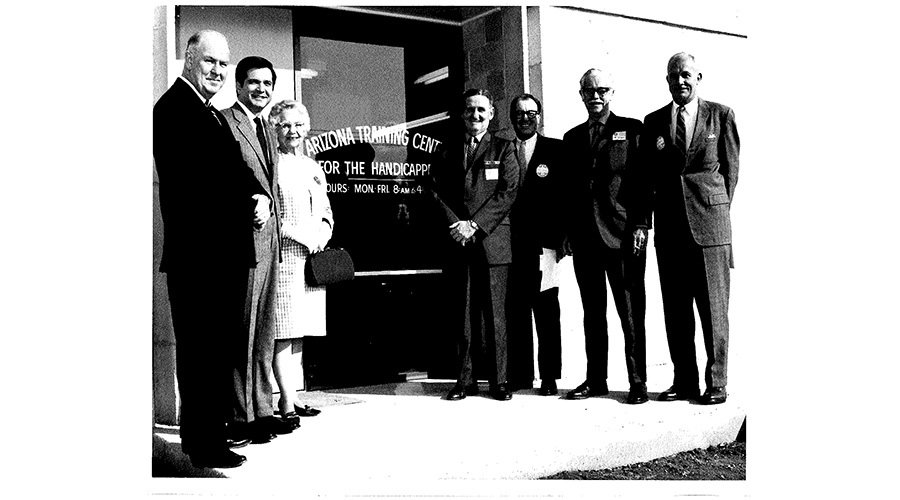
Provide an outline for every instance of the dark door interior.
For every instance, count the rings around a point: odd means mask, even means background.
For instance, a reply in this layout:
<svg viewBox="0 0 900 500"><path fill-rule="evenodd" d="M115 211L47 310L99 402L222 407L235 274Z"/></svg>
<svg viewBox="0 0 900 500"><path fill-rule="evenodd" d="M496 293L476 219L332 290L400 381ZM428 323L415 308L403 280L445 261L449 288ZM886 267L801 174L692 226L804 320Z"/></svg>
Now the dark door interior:
<svg viewBox="0 0 900 500"><path fill-rule="evenodd" d="M324 8L300 7L294 9L295 68L302 72L298 94L311 113L311 136L321 136L310 151L325 167L335 219L335 231L331 245L345 248L352 254L358 274L354 281L328 287L327 336L307 338L304 346L306 383L309 389L365 385L402 380L405 372L414 372L434 378L455 378L456 345L441 318L445 316L438 240L444 233L422 184L422 167L439 161L442 148L459 122L452 119L462 90L462 31L461 26ZM372 141L373 131L406 123L405 142L400 134Z"/></svg>

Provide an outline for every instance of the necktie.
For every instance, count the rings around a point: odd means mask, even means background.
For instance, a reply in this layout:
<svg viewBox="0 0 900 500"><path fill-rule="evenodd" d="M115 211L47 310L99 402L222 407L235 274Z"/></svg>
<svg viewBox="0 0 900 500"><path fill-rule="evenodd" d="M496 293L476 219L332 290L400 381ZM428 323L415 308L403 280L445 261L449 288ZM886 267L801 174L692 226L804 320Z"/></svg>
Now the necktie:
<svg viewBox="0 0 900 500"><path fill-rule="evenodd" d="M466 168L470 167L473 161L475 156L475 152L477 148L477 138L472 137L468 144L466 155Z"/></svg>
<svg viewBox="0 0 900 500"><path fill-rule="evenodd" d="M683 106L679 106L677 111L675 144L682 153L686 153L686 134L685 113L685 109Z"/></svg>
<svg viewBox="0 0 900 500"><path fill-rule="evenodd" d="M590 130L590 134L591 146L592 150L596 150L599 144L602 133L603 127L603 122L597 121L591 124Z"/></svg>
<svg viewBox="0 0 900 500"><path fill-rule="evenodd" d="M601 137L603 129L603 123L599 121L595 121L590 127L591 154L593 157L593 167L596 167L599 161L598 156L598 150Z"/></svg>
<svg viewBox="0 0 900 500"><path fill-rule="evenodd" d="M266 137L263 122L258 115L254 120L256 127L256 133L263 155L267 167L271 165Z"/></svg>
<svg viewBox="0 0 900 500"><path fill-rule="evenodd" d="M522 167L527 168L529 159L527 158L526 151L525 141L519 140L518 143L518 154L520 161Z"/></svg>
<svg viewBox="0 0 900 500"><path fill-rule="evenodd" d="M206 102L206 106L209 111L210 109L210 111L220 126L222 126L222 122L219 118L217 113L215 109L211 106L211 103L208 99Z"/></svg>

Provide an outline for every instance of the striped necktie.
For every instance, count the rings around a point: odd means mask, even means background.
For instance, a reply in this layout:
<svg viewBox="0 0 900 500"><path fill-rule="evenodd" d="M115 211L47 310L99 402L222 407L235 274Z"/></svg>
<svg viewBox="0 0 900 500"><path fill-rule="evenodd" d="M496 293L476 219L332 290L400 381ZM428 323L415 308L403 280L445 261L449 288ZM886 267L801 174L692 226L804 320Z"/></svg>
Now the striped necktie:
<svg viewBox="0 0 900 500"><path fill-rule="evenodd" d="M474 159L476 150L477 150L478 144L477 138L472 137L468 143L466 153L466 163L465 167L468 169L471 165Z"/></svg>
<svg viewBox="0 0 900 500"><path fill-rule="evenodd" d="M219 118L215 108L212 107L210 99L206 101L206 106L209 111L210 109L210 111L215 118L219 125L219 126L223 126L221 119Z"/></svg>
<svg viewBox="0 0 900 500"><path fill-rule="evenodd" d="M677 115L676 123L675 144L678 149L683 153L686 154L686 135L685 112L685 106L679 106L676 113Z"/></svg>

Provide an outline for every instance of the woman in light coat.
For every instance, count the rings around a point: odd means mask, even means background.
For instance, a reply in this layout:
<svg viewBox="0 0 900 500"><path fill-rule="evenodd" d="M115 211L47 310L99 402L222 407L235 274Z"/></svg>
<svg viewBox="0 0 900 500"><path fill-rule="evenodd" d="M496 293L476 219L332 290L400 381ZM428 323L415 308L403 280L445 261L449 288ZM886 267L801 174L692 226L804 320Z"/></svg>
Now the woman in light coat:
<svg viewBox="0 0 900 500"><path fill-rule="evenodd" d="M269 120L277 132L279 147L279 194L282 210L282 258L277 285L276 306L276 338L273 370L280 393L279 408L284 419L293 419L303 416L315 416L320 411L300 404L296 391L303 388L302 371L302 341L304 336L324 336L326 332L326 287L311 287L306 284L304 273L307 256L322 250L331 238L334 224L332 212L326 189L326 176L317 162L303 154L302 143L310 129L309 111L298 101L286 100L275 104L269 115Z"/></svg>

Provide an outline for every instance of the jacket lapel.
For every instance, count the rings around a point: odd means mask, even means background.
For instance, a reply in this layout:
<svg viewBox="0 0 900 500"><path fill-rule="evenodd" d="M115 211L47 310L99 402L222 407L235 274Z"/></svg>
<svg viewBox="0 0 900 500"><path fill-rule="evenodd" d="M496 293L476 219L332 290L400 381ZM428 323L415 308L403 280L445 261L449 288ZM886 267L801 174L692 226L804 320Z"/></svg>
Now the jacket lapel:
<svg viewBox="0 0 900 500"><path fill-rule="evenodd" d="M472 169L475 164L485 155L488 148L487 144L490 140L491 136L491 132L486 132L478 143L472 162L466 166L467 172Z"/></svg>
<svg viewBox="0 0 900 500"><path fill-rule="evenodd" d="M257 156L259 164L263 166L263 170L266 176L270 177L269 169L250 119L236 103L229 109L233 113L233 117L238 124L238 129L244 137L244 138L251 147Z"/></svg>
<svg viewBox="0 0 900 500"><path fill-rule="evenodd" d="M698 110L694 130L691 141L691 145L687 154L687 160L690 160L696 153L705 141L700 138L705 138L708 127L707 122L709 118L709 113L708 104L703 100L698 97Z"/></svg>

